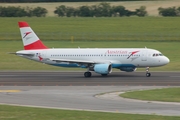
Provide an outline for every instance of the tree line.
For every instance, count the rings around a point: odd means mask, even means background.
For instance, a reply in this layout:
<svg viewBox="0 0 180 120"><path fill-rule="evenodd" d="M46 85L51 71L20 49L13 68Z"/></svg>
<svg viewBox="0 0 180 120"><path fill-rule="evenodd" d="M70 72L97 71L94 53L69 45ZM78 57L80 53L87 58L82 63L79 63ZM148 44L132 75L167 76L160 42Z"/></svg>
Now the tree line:
<svg viewBox="0 0 180 120"><path fill-rule="evenodd" d="M159 14L166 17L166 16L170 16L175 17L176 16L180 16L180 7L176 8L177 7L172 7L164 8L160 7L159 9L158 7L159 13Z"/></svg>
<svg viewBox="0 0 180 120"><path fill-rule="evenodd" d="M56 14L60 17L65 17L63 16L69 17L73 17L71 16L77 17L75 16L86 17L112 17L121 16L119 17L126 16L130 16L134 15L141 16L145 16L147 15L147 11L145 9L147 8L144 6L142 6L134 11L127 10L124 6L110 6L110 4L108 3L101 3L97 5L87 6L82 6L78 8L68 7L67 7L64 5L62 5L58 7L55 8L57 9L53 12Z"/></svg>
<svg viewBox="0 0 180 120"><path fill-rule="evenodd" d="M63 16L69 17L73 16L88 17L114 17L121 16L119 17L128 16L137 16L142 17L147 16L148 12L147 14L146 8L145 6L141 6L140 8L133 10L135 11L128 10L123 6L110 6L110 4L108 3L101 3L97 5L87 6L82 6L78 8L68 7L62 5L58 7L55 8L57 9L53 12L56 14L60 17L65 17ZM166 17L166 16L170 16L174 17L176 16L180 16L180 7L176 8L177 7L170 7L166 8L158 7L159 15Z"/></svg>
<svg viewBox="0 0 180 120"><path fill-rule="evenodd" d="M26 17L24 16L31 17L35 16L38 17L45 17L48 11L44 8L40 7L32 8L28 7L24 8L11 6L5 7L0 6L0 17Z"/></svg>
<svg viewBox="0 0 180 120"><path fill-rule="evenodd" d="M32 3L43 2L106 2L107 0L6 0L0 0L1 3L31 3L34 2ZM108 1L110 2L111 1L148 1L146 0L108 0Z"/></svg>
<svg viewBox="0 0 180 120"><path fill-rule="evenodd" d="M68 7L64 5L59 6L55 8L54 13L58 15L60 17L115 17L132 16L136 16L143 17L147 15L146 7L145 6L141 6L141 7L134 10L135 11L128 10L123 6L111 6L110 3L98 3L100 4L89 6L81 6L77 8L72 7ZM38 17L45 17L48 12L46 8L40 7L33 8L27 7L24 8L20 7L13 7L15 6L4 7L0 6L0 17L26 17L24 16L31 17L35 16ZM160 8L162 7L158 8L159 14L162 16L180 16L180 7L176 8L177 7Z"/></svg>

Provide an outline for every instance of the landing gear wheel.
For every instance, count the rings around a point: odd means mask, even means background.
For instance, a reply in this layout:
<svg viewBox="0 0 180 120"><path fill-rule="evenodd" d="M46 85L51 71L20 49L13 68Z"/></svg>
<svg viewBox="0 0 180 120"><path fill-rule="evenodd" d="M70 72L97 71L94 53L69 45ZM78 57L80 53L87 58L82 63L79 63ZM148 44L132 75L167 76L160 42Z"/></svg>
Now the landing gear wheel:
<svg viewBox="0 0 180 120"><path fill-rule="evenodd" d="M149 67L146 67L146 77L150 77L151 75L151 73L149 73Z"/></svg>
<svg viewBox="0 0 180 120"><path fill-rule="evenodd" d="M150 77L151 75L151 73L146 73L146 77Z"/></svg>
<svg viewBox="0 0 180 120"><path fill-rule="evenodd" d="M84 77L91 77L92 73L91 75L91 72L85 72L84 75Z"/></svg>

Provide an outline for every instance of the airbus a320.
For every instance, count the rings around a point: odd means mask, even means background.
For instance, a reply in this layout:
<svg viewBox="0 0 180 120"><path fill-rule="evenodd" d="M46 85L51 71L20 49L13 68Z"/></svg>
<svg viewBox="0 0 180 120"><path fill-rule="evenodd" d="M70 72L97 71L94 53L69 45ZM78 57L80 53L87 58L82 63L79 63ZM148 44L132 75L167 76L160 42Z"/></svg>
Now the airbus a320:
<svg viewBox="0 0 180 120"><path fill-rule="evenodd" d="M24 50L17 51L15 54L19 56L39 62L55 66L66 67L75 67L86 68L87 70L88 71L84 72L84 77L90 77L92 76L91 71L93 71L104 76L106 76L111 73L113 68L118 69L122 71L128 72L132 72L136 71L137 68L142 68L142 67L146 68L146 77L150 77L152 75L149 71L149 67L156 67L163 66L169 63L171 61L159 51L154 49L144 48L84 48L63 48L57 49L55 48L51 49L44 45L42 42L28 24L27 22L18 22L22 39L24 47Z"/></svg>

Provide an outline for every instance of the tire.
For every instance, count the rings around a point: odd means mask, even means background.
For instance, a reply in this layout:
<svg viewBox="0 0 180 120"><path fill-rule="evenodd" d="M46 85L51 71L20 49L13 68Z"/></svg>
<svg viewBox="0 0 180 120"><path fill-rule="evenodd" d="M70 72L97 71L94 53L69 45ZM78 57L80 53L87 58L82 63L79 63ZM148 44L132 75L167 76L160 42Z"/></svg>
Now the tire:
<svg viewBox="0 0 180 120"><path fill-rule="evenodd" d="M91 77L92 73L91 75L91 72L85 72L84 75L84 77Z"/></svg>
<svg viewBox="0 0 180 120"><path fill-rule="evenodd" d="M146 73L146 77L150 77L151 75L151 73Z"/></svg>

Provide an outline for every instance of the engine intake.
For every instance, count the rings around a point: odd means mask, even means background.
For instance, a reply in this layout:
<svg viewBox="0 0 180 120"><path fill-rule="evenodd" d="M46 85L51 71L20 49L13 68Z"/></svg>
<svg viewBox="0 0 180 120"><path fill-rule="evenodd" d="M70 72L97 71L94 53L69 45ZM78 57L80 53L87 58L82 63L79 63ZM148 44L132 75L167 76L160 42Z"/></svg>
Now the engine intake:
<svg viewBox="0 0 180 120"><path fill-rule="evenodd" d="M94 70L96 73L103 74L108 74L112 72L112 68L111 64L95 64L94 66Z"/></svg>

